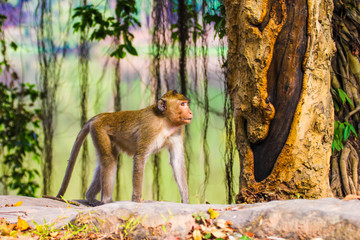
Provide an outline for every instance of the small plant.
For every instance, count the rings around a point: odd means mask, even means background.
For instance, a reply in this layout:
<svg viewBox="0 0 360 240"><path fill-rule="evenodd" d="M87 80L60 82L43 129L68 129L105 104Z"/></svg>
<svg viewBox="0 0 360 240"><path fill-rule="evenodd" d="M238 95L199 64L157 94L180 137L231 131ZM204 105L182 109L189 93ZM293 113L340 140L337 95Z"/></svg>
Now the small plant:
<svg viewBox="0 0 360 240"><path fill-rule="evenodd" d="M124 229L121 230L124 232L124 237L126 237L133 232L137 225L140 224L141 220L142 220L141 217L138 217L136 218L132 216L128 217L123 225L120 226Z"/></svg>
<svg viewBox="0 0 360 240"><path fill-rule="evenodd" d="M343 148L343 142L345 142L349 137L351 133L352 132L357 138L357 134L355 128L348 122L347 121L343 122L339 121L335 121L334 126L334 136L332 144L332 151L336 150L340 152ZM343 90L339 88L338 90L337 88L337 95L335 91L336 90L332 90L332 92L333 96L337 97L338 96L340 99L343 106L346 102L351 106L354 107L354 106L352 101ZM339 102L339 100L336 101L334 101L336 111L339 111L339 106L337 103L337 101Z"/></svg>
<svg viewBox="0 0 360 240"><path fill-rule="evenodd" d="M211 9L206 13L204 17L204 21L208 24L214 23L214 28L215 32L214 37L218 36L221 39L225 37L226 35L225 25L226 21L226 14L225 7L222 1L223 0L219 0L221 1L218 1L218 6Z"/></svg>
<svg viewBox="0 0 360 240"><path fill-rule="evenodd" d="M2 163L3 174L0 178L0 183L2 183L6 195L8 187L13 190L17 190L17 195L31 196L35 196L36 191L39 187L38 183L34 181L35 177L40 175L37 169L26 167L25 159L31 157L33 161L40 165L40 157L41 149L38 136L39 124L40 110L35 107L36 100L39 98L39 94L34 85L28 84L22 84L17 87L10 87L0 82L0 159Z"/></svg>
<svg viewBox="0 0 360 240"><path fill-rule="evenodd" d="M206 219L205 214L202 212L197 212L199 213L195 213L192 215L194 219L198 222L199 222L203 219Z"/></svg>
<svg viewBox="0 0 360 240"><path fill-rule="evenodd" d="M352 132L357 138L357 134L354 128L350 123L346 122L344 122L336 121L334 127L334 136L332 144L332 148L333 152L336 148L337 151L341 151L343 148L343 142L345 142L349 137L351 133Z"/></svg>
<svg viewBox="0 0 360 240"><path fill-rule="evenodd" d="M54 237L58 235L59 234L59 230L55 229L54 224L55 226L55 223L49 224L48 225L45 220L45 223L40 225L33 221L34 226L35 224L35 230L34 228L31 232L37 236L38 236L40 240L45 239L46 239L49 237Z"/></svg>
<svg viewBox="0 0 360 240"><path fill-rule="evenodd" d="M173 218L173 215L171 211L169 210L171 209L167 209L169 214L169 217L165 217L164 215L160 213L161 216L165 222L164 226L163 224L162 227L163 230L165 234L166 232L166 223L171 219Z"/></svg>
<svg viewBox="0 0 360 240"><path fill-rule="evenodd" d="M74 32L81 31L88 29L92 29L90 36L90 40L102 40L109 36L110 37L114 37L118 39L122 39L122 43L116 45L116 49L111 52L110 56L118 58L124 58L127 52L132 55L137 56L138 54L132 43L134 36L130 31L130 28L140 26L140 23L135 16L137 12L135 0L123 0L116 2L115 13L115 17L112 16L107 18L103 17L99 10L91 4L89 5L78 7L74 9L75 12L72 18L78 20L73 26Z"/></svg>

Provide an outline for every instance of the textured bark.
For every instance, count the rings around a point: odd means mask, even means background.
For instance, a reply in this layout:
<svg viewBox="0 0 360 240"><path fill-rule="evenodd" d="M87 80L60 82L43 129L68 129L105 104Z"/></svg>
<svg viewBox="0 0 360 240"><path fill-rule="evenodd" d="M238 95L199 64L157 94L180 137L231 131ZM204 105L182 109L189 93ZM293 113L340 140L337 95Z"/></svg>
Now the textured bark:
<svg viewBox="0 0 360 240"><path fill-rule="evenodd" d="M330 22L333 6L330 0L296 0L231 1L224 1L226 9L229 52L228 57L228 87L234 112L234 118L236 126L236 141L240 157L240 192L237 197L238 201L264 201L273 199L302 197L311 198L327 197L331 195L328 178L334 117L332 101L330 93L330 61L335 49L331 36Z"/></svg>

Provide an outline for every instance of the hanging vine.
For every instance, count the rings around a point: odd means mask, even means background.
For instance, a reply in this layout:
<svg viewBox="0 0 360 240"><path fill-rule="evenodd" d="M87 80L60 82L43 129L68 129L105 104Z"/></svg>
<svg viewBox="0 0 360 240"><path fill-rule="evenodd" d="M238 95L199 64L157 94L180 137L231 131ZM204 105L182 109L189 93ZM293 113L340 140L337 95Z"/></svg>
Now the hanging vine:
<svg viewBox="0 0 360 240"><path fill-rule="evenodd" d="M233 112L228 92L227 79L227 60L225 48L226 44L225 43L226 34L225 27L225 20L226 16L225 12L225 8L222 1L220 0L217 4L213 4L209 12L205 14L205 21L209 24L213 24L215 32L215 35L217 35L220 41L219 61L222 67L222 74L224 81L224 106L223 113L225 128L225 150L224 154L225 174L226 197L227 203L232 204L234 201L235 192L234 187L234 174L233 169L234 163L235 149L235 133L233 127Z"/></svg>
<svg viewBox="0 0 360 240"><path fill-rule="evenodd" d="M201 202L204 202L205 195L207 186L209 181L210 173L210 168L209 149L207 141L208 132L209 124L209 108L208 85L208 54L207 31L207 25L205 21L203 21L202 26L201 42L202 44L201 48L202 60L203 82L204 100L203 98L204 106L204 112L203 133L203 137L202 141L203 145L202 149L203 151L204 165L203 163L204 172L204 176L202 196ZM202 4L201 8L203 16L204 16L207 10L207 2L202 0ZM195 38L194 37L196 43L196 36Z"/></svg>
<svg viewBox="0 0 360 240"><path fill-rule="evenodd" d="M185 0L179 0L178 3L178 12L177 10L178 16L177 27L178 27L179 49L180 53L179 64L179 77L181 93L185 95L186 96L187 95L187 91L186 64L186 54L187 56L186 46L188 35L187 15L188 9Z"/></svg>
<svg viewBox="0 0 360 240"><path fill-rule="evenodd" d="M87 106L89 86L88 80L89 60L89 43L88 39L89 33L89 28L81 28L80 32L79 47L79 71L80 97L80 105L81 109L80 114L80 127L84 126L88 119L87 114ZM88 165L89 159L88 142L86 138L83 143L82 151L81 156L81 194L84 198L87 188ZM82 0L82 5L83 7L87 6L87 0Z"/></svg>
<svg viewBox="0 0 360 240"><path fill-rule="evenodd" d="M61 48L55 44L55 38L53 28L54 22L52 16L52 0L39 0L35 13L35 17L37 18L37 24L36 28L37 32L37 41L38 57L40 68L39 88L43 95L41 106L42 116L41 120L44 133L44 155L42 163L43 189L42 191L44 195L50 194L50 190L52 181L53 159L53 147L54 123L56 116L56 93L58 88L62 63L62 62L66 55L67 38L70 27L70 14L67 22L63 30L60 25L60 30L65 34L60 39L65 39L61 44ZM70 3L69 12L71 8L71 4Z"/></svg>
<svg viewBox="0 0 360 240"><path fill-rule="evenodd" d="M154 24L152 39L152 75L151 86L155 101L159 99L162 93L161 74L161 67L162 61L161 57L164 55L164 51L166 48L166 35L165 16L166 4L164 0L155 0L153 4L152 16ZM161 167L160 169L161 159L159 154L155 154L152 158L153 170L153 178L152 191L154 200L160 200L160 175ZM166 63L163 64L166 66Z"/></svg>
<svg viewBox="0 0 360 240"><path fill-rule="evenodd" d="M193 50L194 58L193 56L194 62L194 73L193 86L193 90L197 95L198 85L198 71L197 67L198 63L197 48L197 43L198 33L196 30L193 34ZM192 0L192 9L191 14L193 18L193 29L196 29L198 24L198 13L197 2L196 0ZM202 1L202 6L204 5L204 1ZM206 0L205 3L206 5Z"/></svg>

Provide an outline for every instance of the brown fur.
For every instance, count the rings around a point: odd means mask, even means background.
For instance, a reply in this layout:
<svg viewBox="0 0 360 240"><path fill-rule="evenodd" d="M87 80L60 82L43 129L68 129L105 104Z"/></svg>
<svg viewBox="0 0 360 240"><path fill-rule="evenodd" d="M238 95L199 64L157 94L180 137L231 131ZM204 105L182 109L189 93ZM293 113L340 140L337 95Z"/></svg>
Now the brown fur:
<svg viewBox="0 0 360 240"><path fill-rule="evenodd" d="M192 113L189 107L189 99L173 90L168 92L155 104L146 108L135 111L123 111L112 113L103 113L96 116L89 120L82 128L75 142L70 156L68 165L62 185L57 197L63 196L69 183L72 172L81 146L88 132L91 136L96 150L98 162L92 182L86 194L86 197L90 204L96 205L105 203L112 202L112 195L115 181L116 167L116 162L120 151L125 152L133 157L133 188L132 201L141 201L143 174L146 161L150 154L154 153L165 147L168 148L170 155L170 163L172 167L174 176L180 191L181 199L182 203L188 203L188 186L186 180L186 171L184 159L183 146L182 126L191 122L192 117ZM101 201L96 201L96 196L101 190Z"/></svg>

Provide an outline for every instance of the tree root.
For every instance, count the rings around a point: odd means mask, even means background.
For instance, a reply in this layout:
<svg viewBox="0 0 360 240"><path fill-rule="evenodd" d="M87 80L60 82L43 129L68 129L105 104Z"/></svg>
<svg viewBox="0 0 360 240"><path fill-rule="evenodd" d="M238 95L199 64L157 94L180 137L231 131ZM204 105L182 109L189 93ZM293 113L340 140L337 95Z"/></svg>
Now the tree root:
<svg viewBox="0 0 360 240"><path fill-rule="evenodd" d="M344 147L341 154L339 162L340 175L344 193L345 196L351 194L357 194L358 192L358 173L359 157L356 151L349 141L347 142ZM337 167L332 162L333 166L331 167Z"/></svg>
<svg viewBox="0 0 360 240"><path fill-rule="evenodd" d="M347 142L344 147L341 154L339 162L340 172L340 174L342 182L343 189L346 195L350 194L351 192L349 184L348 176L347 171L347 162L349 155L351 151L350 146L349 148L349 143Z"/></svg>

